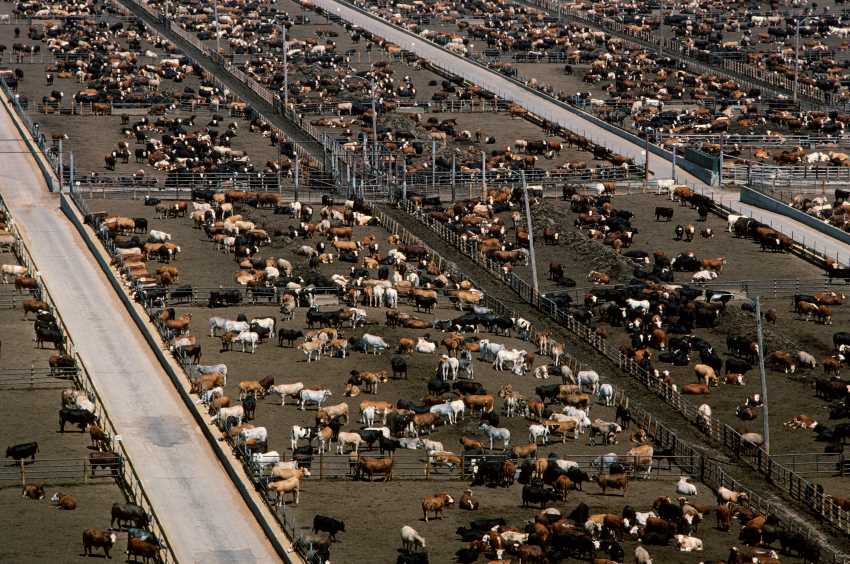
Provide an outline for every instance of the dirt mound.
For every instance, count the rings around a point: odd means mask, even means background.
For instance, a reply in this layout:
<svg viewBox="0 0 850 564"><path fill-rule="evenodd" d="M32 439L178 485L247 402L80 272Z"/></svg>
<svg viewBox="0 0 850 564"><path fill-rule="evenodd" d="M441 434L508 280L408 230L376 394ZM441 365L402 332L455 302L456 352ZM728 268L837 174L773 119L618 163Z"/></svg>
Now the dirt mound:
<svg viewBox="0 0 850 564"><path fill-rule="evenodd" d="M596 271L608 274L612 284L624 283L631 279L634 271L634 264L629 260L616 253L610 248L580 232L571 230L562 232L572 219L566 214L549 209L532 208L532 218L537 230L549 226L558 226L562 230L560 246L568 248L568 254L583 264L587 266L587 272Z"/></svg>
<svg viewBox="0 0 850 564"><path fill-rule="evenodd" d="M756 331L754 314L740 309L731 305L720 318L715 328L716 332L728 335L743 336L755 340L757 336ZM801 350L799 343L786 335L777 330L773 326L763 325L763 338L766 352L779 351L795 352Z"/></svg>

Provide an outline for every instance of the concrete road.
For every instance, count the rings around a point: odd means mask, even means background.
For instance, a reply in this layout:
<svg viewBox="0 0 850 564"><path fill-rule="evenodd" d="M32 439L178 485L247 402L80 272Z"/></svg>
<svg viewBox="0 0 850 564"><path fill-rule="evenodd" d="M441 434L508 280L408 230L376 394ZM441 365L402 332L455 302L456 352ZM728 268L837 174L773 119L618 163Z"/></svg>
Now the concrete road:
<svg viewBox="0 0 850 564"><path fill-rule="evenodd" d="M0 106L0 191L39 267L41 275L62 316L114 424L168 536L180 563L280 563L280 558L246 506L165 373L72 224L58 209L58 198L48 193L42 176L8 114ZM107 514L100 525L108 523Z"/></svg>
<svg viewBox="0 0 850 564"><path fill-rule="evenodd" d="M637 162L644 162L644 146L624 139L538 93L527 90L503 76L437 46L396 26L390 24L373 15L368 15L334 0L315 0L315 5L398 45L403 49L410 51L444 69L483 87L504 99L517 103L531 112L549 121L560 125L616 152L632 158ZM797 237L809 247L832 257L838 257L843 264L850 264L850 246L784 216L740 203L737 190L710 187L678 166L675 174L677 181L728 205L743 215L754 218L788 235ZM654 178L672 178L672 163L650 152L648 166Z"/></svg>

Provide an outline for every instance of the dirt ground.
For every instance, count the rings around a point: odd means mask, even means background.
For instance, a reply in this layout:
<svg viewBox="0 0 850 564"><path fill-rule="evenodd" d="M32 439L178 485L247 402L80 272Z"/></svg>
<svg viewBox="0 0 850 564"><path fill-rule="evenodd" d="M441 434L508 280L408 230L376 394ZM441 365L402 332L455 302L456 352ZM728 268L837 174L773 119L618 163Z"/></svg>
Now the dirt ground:
<svg viewBox="0 0 850 564"><path fill-rule="evenodd" d="M125 502L119 490L112 482L83 485L64 485L60 487L47 487L45 499L38 501L21 498L20 489L16 487L0 488L0 530L4 531L2 545L0 549L0 561L22 563L60 562L65 563L89 562L93 559L83 556L82 534L85 529L92 528L108 529L110 522L110 512L113 502ZM77 499L77 509L73 511L60 511L49 502L49 497L57 492L72 495ZM116 532L117 542L110 552L113 561L122 561L126 559L127 532ZM102 549L96 549L95 559L104 561Z"/></svg>
<svg viewBox="0 0 850 564"><path fill-rule="evenodd" d="M424 451L397 451L398 473L394 481L386 484L319 479L314 460L312 477L304 482L299 507L288 506L301 526L307 527L317 512L346 520L347 529L333 549L333 559L345 562L392 561L400 544L396 531L401 524L410 524L429 540L431 562L448 562L463 544L453 536L454 529L477 517L504 515L512 525L523 526L536 510L519 508L521 486L515 485L508 490L474 487L474 495L482 500L482 510L472 515L452 508L443 520L425 524L420 518L420 498L444 490L459 498L468 482L440 479L438 470L432 480L403 481L398 475L424 469ZM364 394L356 398L344 397L345 383L351 370L370 371L389 369L390 352L372 356L354 352L346 359L324 357L317 363L307 363L302 352L290 347L278 347L275 342L261 344L255 354L221 350L219 338L209 338L207 319L212 315L233 319L241 312L249 318L272 316L278 320L278 326L303 330L305 310L300 307L293 321L280 322L275 306L248 306L216 309L177 307L177 315L187 312L193 315L190 334L197 336L203 350L202 364L228 364L227 396L237 398L239 381L274 376L276 384L302 382L307 386L331 389L328 406L344 401L349 404L352 418L344 430L355 431L362 427L356 417L361 399L379 399L394 402L401 398L417 401L426 394L425 384L434 374L437 359L433 355L415 354L406 357L410 378L381 384L376 395ZM184 249L175 263L184 274L180 283L232 286L233 259L214 250L202 233L191 228L189 219L172 219L162 225ZM616 495L599 496L597 486L588 483L584 493L571 493L567 502L554 505L567 511L583 500L594 511L620 512L625 502L639 510L646 509L657 495L675 495L676 469L669 470L658 480L636 481L624 499ZM289 431L292 425L314 425L315 406L301 412L289 399L283 408L277 395L260 399L254 423L269 429L269 448L289 457ZM585 437L539 448L539 454L556 453L559 457L580 460L584 466L594 457L607 452L624 453L631 447L627 433L622 433L618 445L588 446ZM506 382L528 397L538 384L555 382L535 380L531 375L520 377L494 370L491 363L475 359L475 378L493 394ZM400 337L430 334L438 341L443 337L438 331L385 328L383 311L366 307L370 324L357 330L343 329L344 338L367 332L383 336L393 350ZM482 437L476 418L468 416L456 426L441 426L427 438L441 441L447 450L461 452L460 436ZM712 518L704 526L707 550L702 556L724 557L732 538L714 530ZM264 248L261 253L291 259L297 274L304 271L304 261L293 257L290 249L304 243L300 240L284 244ZM502 417L501 423L512 432L512 444L527 444L529 420ZM145 210L139 202L108 200L97 202L111 213L144 214ZM443 296L433 316L413 313L423 319L451 319L459 314ZM672 548L654 548L653 553L670 562L692 562L695 558L674 553ZM342 473L348 457L339 457L334 454L325 457L325 467ZM527 342L480 333L479 338L487 338L518 348L530 348ZM355 239L374 232L384 250L385 234L377 227L355 229ZM591 418L613 419L613 408L596 405L591 408ZM320 267L323 275L341 272L348 266L337 263ZM710 503L713 496L708 489L700 486L700 501ZM338 504L341 495L353 495L356 503ZM402 302L400 311L412 313L412 308ZM377 529L389 529L390 534L373 535ZM251 212L264 217L270 212ZM377 448L366 454L378 456ZM501 400L497 400L497 411L501 411ZM634 545L628 543L627 555Z"/></svg>

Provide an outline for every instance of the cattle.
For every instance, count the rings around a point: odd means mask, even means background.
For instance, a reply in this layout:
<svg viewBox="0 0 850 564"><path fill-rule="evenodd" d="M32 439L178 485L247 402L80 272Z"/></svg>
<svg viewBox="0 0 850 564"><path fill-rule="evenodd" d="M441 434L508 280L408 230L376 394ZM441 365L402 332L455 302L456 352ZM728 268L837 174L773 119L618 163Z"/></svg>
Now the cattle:
<svg viewBox="0 0 850 564"><path fill-rule="evenodd" d="M24 485L22 491L22 497L35 500L40 500L45 497L45 493L44 484L38 485Z"/></svg>
<svg viewBox="0 0 850 564"><path fill-rule="evenodd" d="M624 497L625 496L628 483L628 477L624 474L600 474L596 476L595 480L602 492L602 495L606 495L606 491L609 489L621 489Z"/></svg>
<svg viewBox="0 0 850 564"><path fill-rule="evenodd" d="M30 442L26 443L23 443L7 447L6 452L6 458L11 458L15 461L18 462L25 458L29 458L33 463L35 460L35 456L38 451L39 447L37 442Z"/></svg>
<svg viewBox="0 0 850 564"><path fill-rule="evenodd" d="M87 556L92 555L95 548L102 548L106 557L111 558L109 552L117 541L117 536L115 532L92 528L83 531L82 540L84 555Z"/></svg>
<svg viewBox="0 0 850 564"><path fill-rule="evenodd" d="M100 418L90 411L85 409L73 408L63 408L59 410L60 432L64 432L65 423L73 423L77 425L82 432L85 432L89 424L99 424Z"/></svg>
<svg viewBox="0 0 850 564"><path fill-rule="evenodd" d="M435 495L424 497L421 505L425 522L427 523L429 518L429 513L433 513L436 519L438 514L441 516L444 509L454 504L454 498L447 493L443 492Z"/></svg>
<svg viewBox="0 0 850 564"><path fill-rule="evenodd" d="M152 559L157 561L161 548L158 544L138 538L128 538L128 539L127 554L132 557L135 562L137 556L141 556L144 562Z"/></svg>
<svg viewBox="0 0 850 564"><path fill-rule="evenodd" d="M391 481L394 462L392 458L381 458L359 457L357 463L357 471L358 475L367 479L371 482L375 474L382 474L384 477L384 481Z"/></svg>
<svg viewBox="0 0 850 564"><path fill-rule="evenodd" d="M77 501L74 496L61 493L58 492L51 497L51 503L57 506L57 509L68 511L74 511L77 507Z"/></svg>
<svg viewBox="0 0 850 564"><path fill-rule="evenodd" d="M117 524L119 528L124 526L128 523L132 523L135 527L140 528L146 527L149 524L152 517L151 514L145 512L142 507L131 503L122 504L114 503L111 509L111 517L110 526L113 527Z"/></svg>
<svg viewBox="0 0 850 564"><path fill-rule="evenodd" d="M424 550L426 547L426 542L424 538L416 532L416 530L405 524L401 529L400 533L402 541L402 549L407 552L414 552L420 550Z"/></svg>
<svg viewBox="0 0 850 564"><path fill-rule="evenodd" d="M335 536L339 532L345 532L345 523L340 520L318 514L316 514L313 519L313 524L312 529L314 534L320 531L329 533L331 540L336 540Z"/></svg>
<svg viewBox="0 0 850 564"><path fill-rule="evenodd" d="M522 493L522 506L527 507L531 504L536 503L540 503L542 509L548 503L558 501L561 496L554 489L550 489L537 485L532 485L528 484L523 486Z"/></svg>

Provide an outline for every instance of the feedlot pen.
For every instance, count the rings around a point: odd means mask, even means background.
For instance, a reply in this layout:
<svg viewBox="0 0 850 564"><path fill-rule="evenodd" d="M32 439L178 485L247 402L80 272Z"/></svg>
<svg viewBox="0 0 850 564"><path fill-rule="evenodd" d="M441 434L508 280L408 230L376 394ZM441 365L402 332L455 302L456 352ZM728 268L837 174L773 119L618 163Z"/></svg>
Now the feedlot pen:
<svg viewBox="0 0 850 564"><path fill-rule="evenodd" d="M346 520L347 530L332 547L332 559L346 562L393 561L399 544L395 529L402 524L411 524L429 540L429 556L433 562L449 562L454 552L465 545L453 535L456 528L475 518L504 516L510 525L522 526L537 510L521 507L520 484L507 488L473 487L473 494L481 503L480 511L468 514L455 508L446 512L443 519L424 524L419 505L422 497L446 490L457 500L467 486L460 481L467 471L430 467L423 451L397 451L398 473L390 483L348 482L348 456L335 454L312 458L311 477L303 481L299 506L287 503L283 514L306 530L317 512ZM344 401L350 405L350 417L344 431L358 431L359 400L366 398L392 401L406 398L418 402L426 394L425 384L434 376L436 356L415 353L407 357L409 379L393 380L379 386L378 393L345 398L345 384L351 370L370 371L389 369L389 354L373 355L351 352L346 359L322 357L318 364L306 362L302 351L272 342L259 345L255 354L221 350L219 338L209 338L207 318L212 315L233 319L241 313L250 318L271 316L280 322L276 306L256 304L210 310L176 304L176 314L191 313L190 331L202 346L202 364L226 363L229 367L225 394L236 399L240 381L274 376L276 384L297 382L332 390L328 405ZM234 286L232 275L238 269L231 256L220 253L201 230L193 229L190 218L155 220L153 208L138 202L112 199L89 201L90 207L116 214L148 218L150 228L168 231L183 250L172 264L180 269L180 283L206 288ZM686 461L674 461L670 468L654 469L650 480L633 479L625 498L613 493L602 496L597 485L586 483L583 492L570 492L567 501L553 504L566 513L582 501L590 506L591 513L608 512L619 514L625 503L644 511L659 494L675 497L676 476L695 471ZM289 458L289 431L292 425L314 425L315 407L303 412L289 402L282 408L277 394L259 399L254 424L269 429L269 448ZM293 263L295 274L315 281L317 275L308 273L305 260L292 252L303 244L315 244L316 240L289 240L284 234L295 219L245 207L242 212L272 234L272 245L261 248L259 256L287 258ZM628 439L635 426L618 437L618 445L588 446L586 436L538 447L538 456L553 454L588 466L597 456L610 452L622 454L633 446ZM507 382L526 397L533 397L535 386L558 380L541 381L528 374L521 377L494 370L489 361L480 361L475 354L475 379L494 395ZM366 307L369 321L365 329L342 329L344 338L368 332L382 336L394 351L400 337L418 337L429 334L439 342L442 337L438 330L415 330L384 327L384 310ZM442 442L446 451L463 452L458 440L464 435L482 439L477 418L468 414L455 426L440 426L427 438ZM706 549L701 558L723 558L734 537L716 530L711 519L702 526ZM418 314L401 299L399 309L425 320L452 319L460 314L442 295L434 315ZM503 418L501 424L511 430L513 446L527 443L529 422L522 417ZM653 547L653 556L664 562L691 562L695 559L670 547ZM387 248L386 231L377 226L355 227L354 240L373 233L383 250ZM528 342L483 333L478 336L506 344L511 348L534 348ZM347 273L350 265L337 262L319 267L321 277ZM299 308L293 321L282 321L276 328L304 329L304 308ZM593 404L590 418L614 419L614 408ZM713 493L703 485L698 485L700 503L713 503ZM496 412L502 412L502 400L496 399ZM634 548L633 540L626 543L626 554ZM377 456L377 449L365 451L366 456ZM388 535L374 535L375 530L388 530Z"/></svg>

